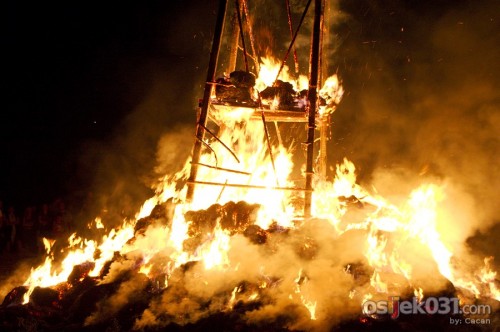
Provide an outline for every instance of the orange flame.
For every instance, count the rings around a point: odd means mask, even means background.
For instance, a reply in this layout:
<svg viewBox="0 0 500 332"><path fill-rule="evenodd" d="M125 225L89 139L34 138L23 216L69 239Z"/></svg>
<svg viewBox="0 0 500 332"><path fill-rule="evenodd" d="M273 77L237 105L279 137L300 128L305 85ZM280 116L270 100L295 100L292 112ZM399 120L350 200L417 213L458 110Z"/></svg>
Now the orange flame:
<svg viewBox="0 0 500 332"><path fill-rule="evenodd" d="M50 287L66 281L74 267L85 262L93 262L95 266L89 275L98 276L106 262L111 260L115 252L124 254L139 250L144 258L140 272L149 275L153 266L149 259L161 251L167 252L169 259L167 275L183 264L192 261L200 261L207 271L238 271L239 263L230 261L231 237L218 223L213 232L204 235L201 245L193 252L187 252L182 244L189 238L189 225L184 216L187 211L207 208L214 203L223 204L230 201L244 201L260 205L256 224L266 230L274 223L287 228L295 227L294 220L299 215L290 192L271 189L277 186L294 186L290 178L294 167L291 149L276 143L271 147L275 169L266 146L262 122L249 120L253 113L244 108L236 108L229 112L216 113L216 120L220 125L219 138L226 146L214 141L207 141L213 150L202 155L200 163L241 172L222 172L218 169L199 167L198 181L259 185L267 189L255 189L220 186L197 185L192 202L184 203L185 189L177 190L177 183L187 180L190 164L187 160L182 170L173 175L166 175L156 187L156 194L145 202L133 220L125 221L121 227L110 231L100 241L86 240L72 234L68 240L69 247L62 262L54 269L51 253L53 242L43 239L48 254L44 263L32 271L25 284L29 289L23 299L26 304L35 287ZM485 267L474 278L466 278L459 267L451 265L452 249L438 233L439 205L446 197L446 187L433 184L425 184L413 191L405 202L400 205L392 204L382 197L360 186L356 181L356 170L353 163L344 158L343 164L337 165L334 181L316 178L314 184L312 211L313 217L332 224L336 232L332 238L353 230L363 230L366 237L363 253L373 271L368 288L352 290L347 296L355 301L371 299L374 293L388 293L391 285L385 277L390 274L403 277L414 290L417 297L422 300L424 289L412 287L413 267L400 251L401 242L409 239L417 241L428 249L440 273L457 287L467 289L477 296L485 296L500 300L500 292L495 283L496 273L490 267L492 256L484 260ZM137 236L133 242L135 221L148 216L156 205L165 202L174 197L175 203L171 225L148 228L143 236ZM307 293L307 284L316 282L305 277L300 269L291 296L308 310L311 320L317 319L318 301L312 300L312 294ZM327 101L322 114L332 112L344 92L336 76L328 79L319 94ZM272 84L280 64L265 57L257 83L256 90ZM355 205L364 208L365 216L354 221L345 220L346 213ZM235 286L227 307L232 308L240 289ZM300 77L293 82L295 89L304 89L306 82ZM260 290L270 287L269 277L260 280ZM279 79L291 80L286 66ZM248 295L248 301L258 299L259 291ZM94 222L96 228L104 228L98 217ZM260 274L264 275L262 266Z"/></svg>

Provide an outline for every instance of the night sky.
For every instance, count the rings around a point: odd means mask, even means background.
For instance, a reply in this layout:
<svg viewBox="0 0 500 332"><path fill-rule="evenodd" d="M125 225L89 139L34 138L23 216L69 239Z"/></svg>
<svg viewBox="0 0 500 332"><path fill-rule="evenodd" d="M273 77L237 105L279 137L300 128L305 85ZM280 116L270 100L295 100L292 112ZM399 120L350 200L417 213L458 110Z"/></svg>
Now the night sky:
<svg viewBox="0 0 500 332"><path fill-rule="evenodd" d="M61 196L77 199L90 191L107 188L102 195L120 195L125 191L134 198L147 197L148 186L154 176L157 143L162 135L183 124L194 126L194 112L206 72L217 1L180 1L91 2L75 1L61 3L8 1L3 5L4 105L1 113L0 148L0 199L19 205L45 202ZM352 159L360 170L362 180L369 181L377 168L405 167L417 173L426 168L437 175L447 173L461 179L468 173L476 174L466 185L473 192L481 186L487 195L496 190L498 181L489 182L479 173L498 172L499 34L498 1L439 0L435 1L371 0L367 1L340 1L336 13L334 49L329 63L343 81L346 94L334 117L333 160ZM186 138L186 150L192 143L192 136ZM301 8L306 1L291 1ZM479 160L479 165L473 166L471 159Z"/></svg>
<svg viewBox="0 0 500 332"><path fill-rule="evenodd" d="M200 13L198 9L187 5L185 1L109 2L76 1L51 3L8 1L3 7L5 26L3 30L4 50L4 105L0 120L2 124L0 150L2 157L0 172L0 198L18 204L28 204L49 201L58 196L84 192L91 189L105 157L129 148L128 137L135 130L143 131L139 149L144 149L154 163L155 142L171 123L168 106L172 101L170 90L180 89L191 92L199 66L206 66L199 54L210 40L193 39L191 28L179 20L185 15L192 20ZM178 83L163 85L164 91L158 94L154 109L144 111L142 123L150 122L147 128L133 129L134 113L148 98L158 81L171 79ZM176 108L185 108L185 114L178 115L176 121L192 121L195 100L176 100ZM114 168L116 172L142 165L136 156L123 156ZM198 23L197 29L208 30L211 26L209 16L205 26ZM190 41L189 45L179 38L181 30ZM179 65L188 76L180 76ZM150 165L145 165L144 172L148 173Z"/></svg>

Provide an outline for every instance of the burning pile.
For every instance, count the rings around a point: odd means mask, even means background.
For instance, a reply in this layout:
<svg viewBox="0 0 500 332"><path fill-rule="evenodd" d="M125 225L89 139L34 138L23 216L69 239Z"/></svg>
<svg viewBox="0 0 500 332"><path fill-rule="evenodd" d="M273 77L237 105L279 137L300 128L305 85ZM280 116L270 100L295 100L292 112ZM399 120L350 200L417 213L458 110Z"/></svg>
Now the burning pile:
<svg viewBox="0 0 500 332"><path fill-rule="evenodd" d="M223 123L217 137L231 148L215 144L213 150L202 155L202 163L219 167L199 169L198 180L225 183L251 183L262 187L256 188L198 186L191 203L184 202L186 181L189 171L189 160L179 173L165 176L158 184L155 196L147 200L134 220L125 220L121 227L109 230L98 240L85 239L73 234L62 254L55 251L52 241L45 240L47 255L44 264L32 270L24 285L11 290L1 306L2 329L14 329L29 325L34 330L77 330L81 328L117 330L244 330L309 330L335 326L341 330L398 325L387 319L388 315L362 314L363 303L395 295L405 298L435 295L459 296L461 305L482 300L497 309L500 296L496 274L490 267L491 258L486 258L480 269L472 271L454 255L455 243L447 242L441 230L451 226L448 211L442 207L450 187L445 184L424 184L411 192L408 198L395 203L357 185L354 165L348 160L337 166L333 181L317 178L314 183L312 218L302 219L298 207L304 198L300 192L275 190L270 187L291 186L294 166L291 150L280 143L272 145L273 161L265 147L262 123L250 121L251 113L238 109L231 113L220 113L218 121ZM335 76L323 88L325 108L339 102L339 83ZM450 324L437 316L430 316L409 326L423 328L431 321L444 327ZM102 232L104 226L97 220L91 227ZM238 87L246 91L254 82ZM223 168L238 172L221 172Z"/></svg>
<svg viewBox="0 0 500 332"><path fill-rule="evenodd" d="M213 99L213 103L251 107L257 107L274 110L281 110L304 111L307 103L307 94L308 78L302 75L295 79L291 77L286 66L286 70L280 72L280 64L273 59L268 57L261 59L263 63L260 70L257 80L252 73L243 71L234 71L230 73L228 77L221 77L216 80L215 95ZM341 99L343 94L343 90L335 74L327 79L323 87L319 92L320 100L320 108L321 114L326 114L332 112Z"/></svg>

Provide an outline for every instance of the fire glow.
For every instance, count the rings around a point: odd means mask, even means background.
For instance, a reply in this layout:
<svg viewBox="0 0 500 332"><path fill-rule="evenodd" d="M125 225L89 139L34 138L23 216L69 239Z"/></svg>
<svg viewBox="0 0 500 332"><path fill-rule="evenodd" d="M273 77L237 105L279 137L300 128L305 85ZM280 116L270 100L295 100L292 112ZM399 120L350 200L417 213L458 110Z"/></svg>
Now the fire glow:
<svg viewBox="0 0 500 332"><path fill-rule="evenodd" d="M141 256L138 272L153 278L160 273L167 276L162 288L169 288L169 278L188 262L200 262L204 268L196 268L197 279L209 288L216 287L229 290L230 295L226 307L231 308L238 302L250 302L258 300L263 294L288 293L284 298L275 301L288 301L289 305L302 307L307 310L309 319L321 321L327 318L328 312L322 308L325 299L317 296L318 290L324 287L322 279L308 276L308 270L317 264L333 264L323 261L316 261L316 253L311 247L317 245L316 234L301 244L305 252L312 251L311 257L294 258L289 264L301 263L295 275L269 275L263 271L271 271L274 258L253 267L254 276L242 276L241 271L247 273L251 268L243 260L245 255L261 249L236 233L222 228L218 219L213 230L201 236L200 244L193 250L186 250L184 244L190 237L189 231L192 220L186 219L186 212L208 208L213 204L243 201L260 206L254 224L267 233L272 228L288 231L301 228L311 221L297 219L297 210L293 203L295 193L269 189L227 188L200 186L191 203L183 203L184 189L175 192L176 182L187 179L189 160L178 174L167 176L157 185L157 194L146 202L134 220L127 221L117 229L113 229L99 241L87 240L71 235L64 260L54 268L50 241L45 240L48 254L44 264L34 269L24 285L29 288L24 297L24 303L28 303L35 287L55 287L66 281L76 265L92 262L95 267L88 273L89 277L99 276L105 263L111 260L117 251L123 258L132 254ZM334 181L316 178L313 199L313 221L330 226L331 233L320 235L334 241L352 232L363 231L365 264L373 271L369 282L359 285L351 281L351 289L343 295L352 307L359 308L365 299L389 294L395 290L401 291L408 287L422 299L426 289L414 284L412 265L403 259L402 242L413 241L429 251L428 265L434 264L442 275L463 292L477 298L484 297L500 300L500 294L495 281L496 273L489 268L490 258L486 258L484 267L475 275L465 278L466 272L452 264L453 250L442 239L437 229L437 223L447 221L439 220L439 205L446 197L446 186L429 183L416 188L402 204L396 205L357 185L354 164L346 159L338 166ZM276 175L273 170L269 155L263 147L264 135L257 127L262 124L248 121L248 113L242 112L238 120L233 113L220 121L227 121L226 129L219 133L221 139L233 149L240 163L222 146L214 146L215 153L202 154L202 162L232 169L252 170L251 174L223 173L207 168L203 169L198 176L201 181L248 182L270 187L287 185L293 164L290 151L282 145L274 145ZM154 207L165 203L169 198L175 203L170 222L166 225L151 225L143 235L133 235L137 221L150 215ZM362 220L349 221L344 218L350 210L361 209L355 205L362 205L366 211ZM148 318L159 313L148 308L142 317L136 321L137 328L153 323ZM243 291L240 282L244 280L254 280L261 285L251 291ZM100 218L88 226L103 227ZM270 245L267 249L272 257L278 251ZM224 165L214 159L215 155L224 157ZM158 264L155 256L165 257L163 264ZM352 274L350 266L345 269L348 280ZM219 278L227 279L227 285L221 286ZM390 284L395 277L399 278L398 283Z"/></svg>
<svg viewBox="0 0 500 332"><path fill-rule="evenodd" d="M491 268L493 257L479 257L482 266L474 272L455 256L456 244L446 239L446 232L454 226L448 204L451 185L445 181L423 181L404 198L390 199L379 195L376 188L365 188L358 183L355 164L346 158L336 167L332 180L316 172L313 177L311 216L303 216L301 206L305 194L297 189L293 176L297 169L304 175L305 167L295 164L294 155L300 143L284 144L276 124L277 139L266 146L266 121L252 121L253 109L235 106L231 111L217 112L212 116L219 125L218 135L201 142L209 147L195 163L205 166L198 169L196 191L187 200L187 185L193 160L186 160L180 172L164 175L155 186L155 195L146 201L133 220L124 220L121 226L107 231L100 239L84 239L75 234L70 237L60 260L56 260L53 241L44 239L47 255L43 264L33 269L26 281L22 304L30 305L36 288L70 289L87 279L101 286L124 280L114 294L100 300L93 313L84 319L87 326L110 318L127 303L126 296L148 290L155 296L135 320L135 330L158 325L194 323L211 314L248 306L243 318L248 322L274 321L280 315L289 317L288 328L312 330L315 326L339 323L345 313L360 316L363 303L368 299L386 298L390 296L415 296L421 301L428 293L435 293L451 285L464 301L489 300L500 301L500 293L496 272ZM323 101L318 110L318 122L326 121L340 102L344 92L339 77L332 74L318 91ZM271 57L261 58L254 91L256 98L277 79L280 63ZM279 79L292 85L295 90L308 89L305 76L293 77L285 65ZM95 232L107 229L99 217L87 225ZM281 100L273 99L268 106L271 111L277 109ZM68 281L80 266L86 266L73 282ZM432 281L422 278L432 274Z"/></svg>

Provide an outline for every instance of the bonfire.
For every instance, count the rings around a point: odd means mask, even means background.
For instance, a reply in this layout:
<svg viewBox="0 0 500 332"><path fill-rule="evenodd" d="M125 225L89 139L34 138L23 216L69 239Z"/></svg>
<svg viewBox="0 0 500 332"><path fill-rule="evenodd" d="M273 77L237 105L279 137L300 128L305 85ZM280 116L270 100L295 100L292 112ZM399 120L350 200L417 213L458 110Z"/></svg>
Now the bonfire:
<svg viewBox="0 0 500 332"><path fill-rule="evenodd" d="M44 263L32 269L24 284L12 290L2 303L3 317L16 317L15 321L4 320L4 328L16 330L22 324L31 324L34 330L139 330L212 331L221 330L256 331L396 329L425 330L431 325L449 329L451 319L495 319L500 293L496 272L491 267L493 257L469 257L479 267L472 270L456 252L457 244L447 240L446 234L453 223L447 202L454 187L444 181L428 181L411 190L406 198L388 199L378 194L375 187L365 188L357 183L355 165L347 159L333 167L333 175L329 176L326 149L331 124L330 117L343 97L342 78L320 74L321 38L325 12L322 1L308 1L301 19L314 12L308 75L295 75L285 62L295 53L294 43L302 21L290 25L290 44L284 59L256 54L252 32L252 16L246 0L231 5L221 0L204 96L200 105L193 153L176 174L165 174L155 185L155 195L146 201L135 217L110 230L97 217L88 228L104 235L99 238L87 239L72 234L61 254L52 239L44 239L46 257ZM220 77L216 77L221 37L227 27L233 29L231 54L238 54L243 70L235 70L238 62L234 57ZM418 306L416 314L405 316L403 302ZM224 27L227 12L234 13L235 19ZM485 310L466 311L465 307Z"/></svg>

